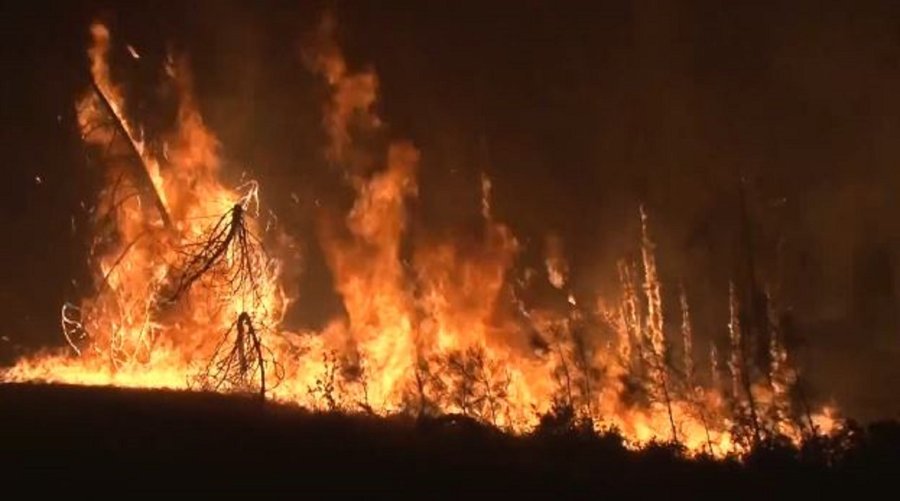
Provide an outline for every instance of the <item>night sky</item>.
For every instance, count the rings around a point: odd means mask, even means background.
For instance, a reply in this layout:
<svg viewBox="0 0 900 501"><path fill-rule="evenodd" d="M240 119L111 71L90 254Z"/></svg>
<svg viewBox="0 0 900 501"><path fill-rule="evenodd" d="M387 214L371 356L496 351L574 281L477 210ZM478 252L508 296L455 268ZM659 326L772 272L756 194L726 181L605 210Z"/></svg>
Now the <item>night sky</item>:
<svg viewBox="0 0 900 501"><path fill-rule="evenodd" d="M303 65L299 49L326 7L337 15L341 43L356 68L374 67L381 81L380 112L389 124L391 137L411 139L423 152L419 197L413 209L412 235L459 232L461 240L480 212L479 175L483 170L493 179L496 217L509 223L526 246L518 266L540 268L542 244L549 232L562 237L571 264L575 294L585 299L615 286L615 260L636 250L639 203L648 208L667 298L685 283L703 339L725 341L728 283L741 260L739 182L742 175L761 281L777 284L805 345L805 359L819 399L835 398L849 414L867 418L900 413L894 390L900 382L900 337L897 308L900 166L900 3L890 1L616 2L429 1L295 2L80 2L4 1L1 8L0 160L6 173L0 186L0 362L40 347L60 346L59 307L90 292L86 259L90 230L86 208L94 202L100 178L97 166L88 161L74 121L73 103L87 85L87 25L96 17L108 22L115 40L135 46L143 62L127 66L124 53L115 54L135 85L150 84L168 47L190 55L204 117L222 141L227 173L235 179L245 170L261 182L264 200L305 249L305 269L296 284L300 299L288 322L314 328L341 310L314 235L315 200L340 206L350 196L322 158L321 104L327 93ZM150 127L168 116L149 99L134 108Z"/></svg>

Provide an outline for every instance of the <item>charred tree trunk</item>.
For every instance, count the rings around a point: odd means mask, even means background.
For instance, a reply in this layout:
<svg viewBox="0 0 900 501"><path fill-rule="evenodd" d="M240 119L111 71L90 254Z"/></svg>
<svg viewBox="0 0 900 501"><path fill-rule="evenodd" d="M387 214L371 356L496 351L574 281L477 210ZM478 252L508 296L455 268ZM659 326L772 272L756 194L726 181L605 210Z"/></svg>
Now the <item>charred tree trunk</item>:
<svg viewBox="0 0 900 501"><path fill-rule="evenodd" d="M663 374L662 379L662 390L665 403L667 408L668 416L670 423L673 441L677 443L678 441L677 427L675 421L673 412L671 399L668 387L667 376ZM664 366L661 370L665 370Z"/></svg>
<svg viewBox="0 0 900 501"><path fill-rule="evenodd" d="M117 133L123 137L127 143L131 152L137 163L132 170L136 181L150 196L153 202L154 206L157 210L163 223L166 228L172 228L171 220L167 210L153 182L146 164L140 151L134 139L124 124L121 117L116 113L105 94L93 78L91 78L90 83L100 103L110 116L115 126Z"/></svg>
<svg viewBox="0 0 900 501"><path fill-rule="evenodd" d="M756 266L751 225L746 201L745 184L743 175L739 170L739 200L740 222L740 238L744 264L743 280L746 300L740 301L741 320L747 334L741 336L740 358L741 370L741 382L748 399L748 404L754 435L755 443L761 443L761 433L756 401L752 393L751 366L748 362L748 344L751 345L752 360L756 360L757 348L767 336L759 320L758 310L760 293L756 281ZM764 346L768 346L767 341Z"/></svg>

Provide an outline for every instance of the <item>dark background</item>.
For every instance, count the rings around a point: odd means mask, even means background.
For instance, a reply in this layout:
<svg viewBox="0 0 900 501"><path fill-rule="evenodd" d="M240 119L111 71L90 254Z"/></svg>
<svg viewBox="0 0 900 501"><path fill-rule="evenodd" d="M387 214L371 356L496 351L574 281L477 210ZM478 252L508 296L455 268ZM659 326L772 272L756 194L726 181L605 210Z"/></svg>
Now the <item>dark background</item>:
<svg viewBox="0 0 900 501"><path fill-rule="evenodd" d="M900 382L897 281L900 99L900 4L889 1L720 2L714 0L677 2L433 2L222 2L3 2L0 48L0 160L5 174L0 183L0 356L8 363L20 352L60 345L59 305L88 293L90 280L85 254L90 233L88 212L99 182L97 166L87 161L74 120L73 103L87 85L87 26L97 16L109 24L116 43L113 66L129 72L129 81L149 85L168 46L190 54L203 114L221 140L231 177L246 170L262 182L264 201L305 249L305 266L290 324L314 328L340 310L313 232L315 199L338 204L348 196L322 158L321 105L327 93L302 65L299 47L326 7L337 13L340 39L354 68L373 66L381 79L380 111L394 137L410 137L423 152L419 199L415 203L412 236L462 230L479 212L478 172L493 177L497 218L509 223L526 246L519 265L540 268L542 242L549 231L563 237L574 275L571 287L585 301L614 287L615 260L636 249L637 204L648 206L667 298L683 281L694 307L703 355L710 340L725 341L728 283L740 261L738 179L743 176L761 278L779 290L783 308L790 311L807 346L803 357L820 399L836 398L846 412L864 419L900 413L895 389ZM133 110L150 124L166 115L148 103ZM140 65L128 60L122 44L130 43L143 55Z"/></svg>

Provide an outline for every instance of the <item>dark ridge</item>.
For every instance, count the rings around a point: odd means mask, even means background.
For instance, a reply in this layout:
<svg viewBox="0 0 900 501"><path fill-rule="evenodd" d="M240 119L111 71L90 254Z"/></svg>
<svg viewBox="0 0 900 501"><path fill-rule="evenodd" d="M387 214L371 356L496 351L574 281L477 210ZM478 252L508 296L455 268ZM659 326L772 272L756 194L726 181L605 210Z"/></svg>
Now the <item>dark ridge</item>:
<svg viewBox="0 0 900 501"><path fill-rule="evenodd" d="M807 443L800 449L773 444L755 451L744 461L684 457L676 446L656 443L640 451L628 451L614 432L598 434L548 420L530 436L514 437L459 416L419 420L411 418L310 412L292 406L264 403L255 398L207 393L33 384L0 384L0 464L4 465L1 491L20 487L99 493L176 489L181 488L305 492L342 491L347 492L388 491L406 495L471 492L586 493L608 498L688 495L693 498L759 499L763 497L817 497L841 488L870 488L889 479L900 463L900 423L879 422L864 429L853 426L843 437Z"/></svg>

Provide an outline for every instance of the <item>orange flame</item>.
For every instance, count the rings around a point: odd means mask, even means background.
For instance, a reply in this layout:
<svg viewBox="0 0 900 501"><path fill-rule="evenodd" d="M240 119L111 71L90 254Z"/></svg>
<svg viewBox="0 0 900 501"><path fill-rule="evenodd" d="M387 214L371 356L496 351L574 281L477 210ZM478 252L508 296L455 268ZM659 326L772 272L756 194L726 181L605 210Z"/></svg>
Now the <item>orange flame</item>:
<svg viewBox="0 0 900 501"><path fill-rule="evenodd" d="M681 295L684 378L667 364L668 342L663 322L661 285L646 212L641 208L641 263L620 262L622 297L610 302L598 299L598 311L583 310L570 295L570 310L559 312L531 308L518 299L512 275L521 246L510 227L496 220L491 207L491 179L482 176L482 234L475 239L415 238L410 264L401 255L408 230L408 201L416 196L420 153L409 141L395 141L380 152L358 146L357 135L383 132L384 122L374 111L379 83L374 71L351 72L334 38L335 20L327 17L304 56L309 68L327 83L331 97L323 107L327 160L341 169L356 199L341 223L323 219L318 236L347 314L319 332L288 333L280 323L290 299L285 296L279 263L251 247L251 261L261 264L252 285L233 286L223 295L214 278L197 283L174 302L167 296L186 254L208 235L218 219L238 205L247 215L247 229L264 243L256 183L230 188L220 180L220 145L199 114L186 62L179 60L168 68L179 98L177 123L159 144L145 144L138 128L127 120L122 88L112 81L107 61L112 41L105 26L92 24L93 45L88 51L93 79L110 104L114 117L106 116L95 90L86 93L76 106L85 143L111 150L104 159L108 182L100 196L95 247L97 292L79 305L63 307L63 331L75 353L42 353L23 359L3 374L5 380L35 380L138 387L190 388L241 314L250 315L270 356L261 361L268 397L309 407L379 413L462 413L514 432L533 430L542 415L566 406L597 428L615 426L634 445L675 436L689 451L725 455L745 447L731 434L736 421L717 382L717 355L712 345L713 382L704 387L694 376L691 327L686 294ZM799 441L802 430L791 421L786 387L794 381L784 350L772 337L772 383L754 388L760 406L770 410L779 431ZM132 141L173 225L167 229L115 152L122 139ZM564 289L569 272L558 238L547 240L547 279L557 289ZM743 369L736 299L732 289L730 368L736 383ZM839 421L831 408L808 418L825 433ZM97 126L112 118L123 124L129 138L116 138L111 129ZM233 265L238 255L225 251L223 268Z"/></svg>

